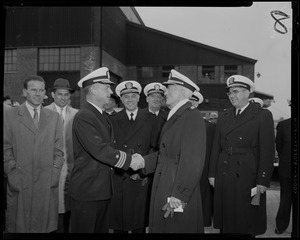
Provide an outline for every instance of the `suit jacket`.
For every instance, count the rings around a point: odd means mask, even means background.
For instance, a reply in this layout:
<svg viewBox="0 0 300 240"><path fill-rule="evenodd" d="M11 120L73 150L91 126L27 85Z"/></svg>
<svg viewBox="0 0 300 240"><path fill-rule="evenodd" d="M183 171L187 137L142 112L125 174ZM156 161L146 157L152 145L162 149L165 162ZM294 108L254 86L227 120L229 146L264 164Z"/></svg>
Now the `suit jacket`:
<svg viewBox="0 0 300 240"><path fill-rule="evenodd" d="M291 118L289 118L278 123L277 127L276 142L276 148L279 158L279 163L278 172L280 176L285 176L283 177L291 178Z"/></svg>
<svg viewBox="0 0 300 240"><path fill-rule="evenodd" d="M266 195L262 194L260 200L260 206L251 206L251 189L258 185L269 187L273 171L274 157L275 150L274 125L272 114L269 110L259 108L255 104L251 103L238 117L234 118L234 107L224 112L220 113L216 127L213 145L211 154L209 172L209 177L215 177L214 202L214 226L217 228L222 228L224 233L250 233L254 235L263 234L266 229Z"/></svg>
<svg viewBox="0 0 300 240"><path fill-rule="evenodd" d="M155 171L151 194L149 225L149 231L152 233L204 233L200 186L200 180L205 161L206 147L206 133L204 121L201 113L196 109L192 107L189 101L177 110L174 114L165 124L161 132L159 144L159 154L157 153L145 156L145 173L151 172ZM166 219L163 217L164 213L161 209L167 202L167 198L171 196L175 197L187 203L183 213L174 213L173 219Z"/></svg>
<svg viewBox="0 0 300 240"><path fill-rule="evenodd" d="M71 174L70 185L70 197L76 200L85 201L107 200L111 198L113 194L112 189L112 183L111 179L113 170L112 167L121 168L127 170L131 162L131 155L119 150L112 148L113 138L113 129L107 115L103 111L103 115L91 104L87 102L79 111L75 116L73 122L73 138L74 160L74 166Z"/></svg>
<svg viewBox="0 0 300 240"><path fill-rule="evenodd" d="M41 108L39 123L39 129L35 126L32 118L24 102L18 107L14 107L6 111L4 123L4 169L8 177L7 198L7 224L8 232L15 233L44 233L53 231L57 229L58 207L58 189L60 173L63 163L63 147L62 124L59 114L45 108Z"/></svg>
<svg viewBox="0 0 300 240"><path fill-rule="evenodd" d="M65 118L63 123L64 151L64 156L65 160L62 168L59 185L59 213L64 213L70 209L69 202L69 188L70 176L73 166L74 159L73 154L73 148L72 131L73 119L75 115L78 111L78 109L73 108L70 106L66 106L66 113ZM54 102L49 105L44 107L53 111L57 112L57 110Z"/></svg>

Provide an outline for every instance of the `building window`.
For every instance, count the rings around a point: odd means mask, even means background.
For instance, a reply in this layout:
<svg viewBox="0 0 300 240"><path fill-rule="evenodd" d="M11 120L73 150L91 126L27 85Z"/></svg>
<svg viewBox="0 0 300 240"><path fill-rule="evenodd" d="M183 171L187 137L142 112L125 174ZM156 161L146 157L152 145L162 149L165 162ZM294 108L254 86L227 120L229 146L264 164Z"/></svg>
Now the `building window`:
<svg viewBox="0 0 300 240"><path fill-rule="evenodd" d="M141 77L144 78L153 78L153 67L141 67Z"/></svg>
<svg viewBox="0 0 300 240"><path fill-rule="evenodd" d="M234 75L236 75L238 72L238 66L236 65L225 65L224 68L224 75L225 79L226 79L231 76Z"/></svg>
<svg viewBox="0 0 300 240"><path fill-rule="evenodd" d="M17 68L17 53L16 49L11 49L9 50L5 50L5 57L4 68L4 72L16 72Z"/></svg>
<svg viewBox="0 0 300 240"><path fill-rule="evenodd" d="M162 66L162 77L164 78L168 78L171 70L174 69L174 66Z"/></svg>
<svg viewBox="0 0 300 240"><path fill-rule="evenodd" d="M215 78L215 66L213 65L203 65L202 68L202 78L204 78L206 80L214 80Z"/></svg>
<svg viewBox="0 0 300 240"><path fill-rule="evenodd" d="M78 47L74 47L72 48L43 48L39 49L39 71L80 71L80 48Z"/></svg>

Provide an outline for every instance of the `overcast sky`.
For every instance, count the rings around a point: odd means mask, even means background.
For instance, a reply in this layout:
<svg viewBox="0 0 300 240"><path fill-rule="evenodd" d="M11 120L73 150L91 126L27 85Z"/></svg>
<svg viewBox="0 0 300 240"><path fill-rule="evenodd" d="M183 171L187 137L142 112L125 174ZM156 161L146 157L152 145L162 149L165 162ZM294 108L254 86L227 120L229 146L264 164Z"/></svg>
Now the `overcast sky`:
<svg viewBox="0 0 300 240"><path fill-rule="evenodd" d="M146 26L194 41L257 60L255 67L255 72L260 73L260 77L255 79L256 90L273 95L275 101L269 109L273 114L274 119L285 118L290 117L290 108L287 103L287 99L291 97L291 51L292 29L292 7L291 2L254 2L251 7L135 7ZM283 32L286 30L278 24L275 26L275 22L270 13L275 10L280 11L291 17L280 21L286 27L287 33L283 34L276 31L275 28ZM275 18L282 18L283 16L275 14Z"/></svg>

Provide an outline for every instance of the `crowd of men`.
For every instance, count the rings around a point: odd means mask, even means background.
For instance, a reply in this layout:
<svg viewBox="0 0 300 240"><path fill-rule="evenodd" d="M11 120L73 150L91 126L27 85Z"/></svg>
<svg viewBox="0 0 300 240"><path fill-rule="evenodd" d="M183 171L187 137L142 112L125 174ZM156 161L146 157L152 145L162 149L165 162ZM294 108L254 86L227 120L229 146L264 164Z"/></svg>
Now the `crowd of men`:
<svg viewBox="0 0 300 240"><path fill-rule="evenodd" d="M227 80L227 94L233 107L217 114L213 112L209 119L204 119L197 106L204 101L200 89L192 80L175 70L171 70L168 80L162 83L154 82L147 85L143 89L136 80L123 81L116 86L114 94L111 87L116 84L110 80L109 68L103 67L92 72L80 80L78 84L85 94L86 102L79 110L71 107L70 98L74 91L66 79L58 78L50 90L53 103L44 107L43 102L45 95L45 80L39 76L29 76L24 80L23 95L26 99L19 107L4 107L4 172L7 177L6 188L6 223L5 230L10 233L146 233L146 228L151 233L205 233L204 228L212 226L222 233L257 235L265 233L267 227L266 204L266 191L270 186L273 169L275 146L274 124L271 112L263 107L257 99L249 99L250 94L255 88L253 81L241 75L230 76ZM290 204L288 211L282 209L278 212L276 233L281 234L287 227L286 218L290 216ZM142 110L139 106L140 94L145 94L148 107ZM281 182L286 190L289 183L286 176ZM121 101L123 107L121 111L115 111ZM275 143L280 144L279 136Z"/></svg>

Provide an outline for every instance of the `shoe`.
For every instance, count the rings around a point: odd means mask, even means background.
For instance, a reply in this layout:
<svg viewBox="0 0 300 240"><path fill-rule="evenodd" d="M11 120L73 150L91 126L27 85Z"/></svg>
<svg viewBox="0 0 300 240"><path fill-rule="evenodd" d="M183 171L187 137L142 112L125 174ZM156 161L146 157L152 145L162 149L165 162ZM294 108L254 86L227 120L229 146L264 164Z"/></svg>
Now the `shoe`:
<svg viewBox="0 0 300 240"><path fill-rule="evenodd" d="M281 234L285 231L279 231L276 227L275 232L275 234Z"/></svg>

